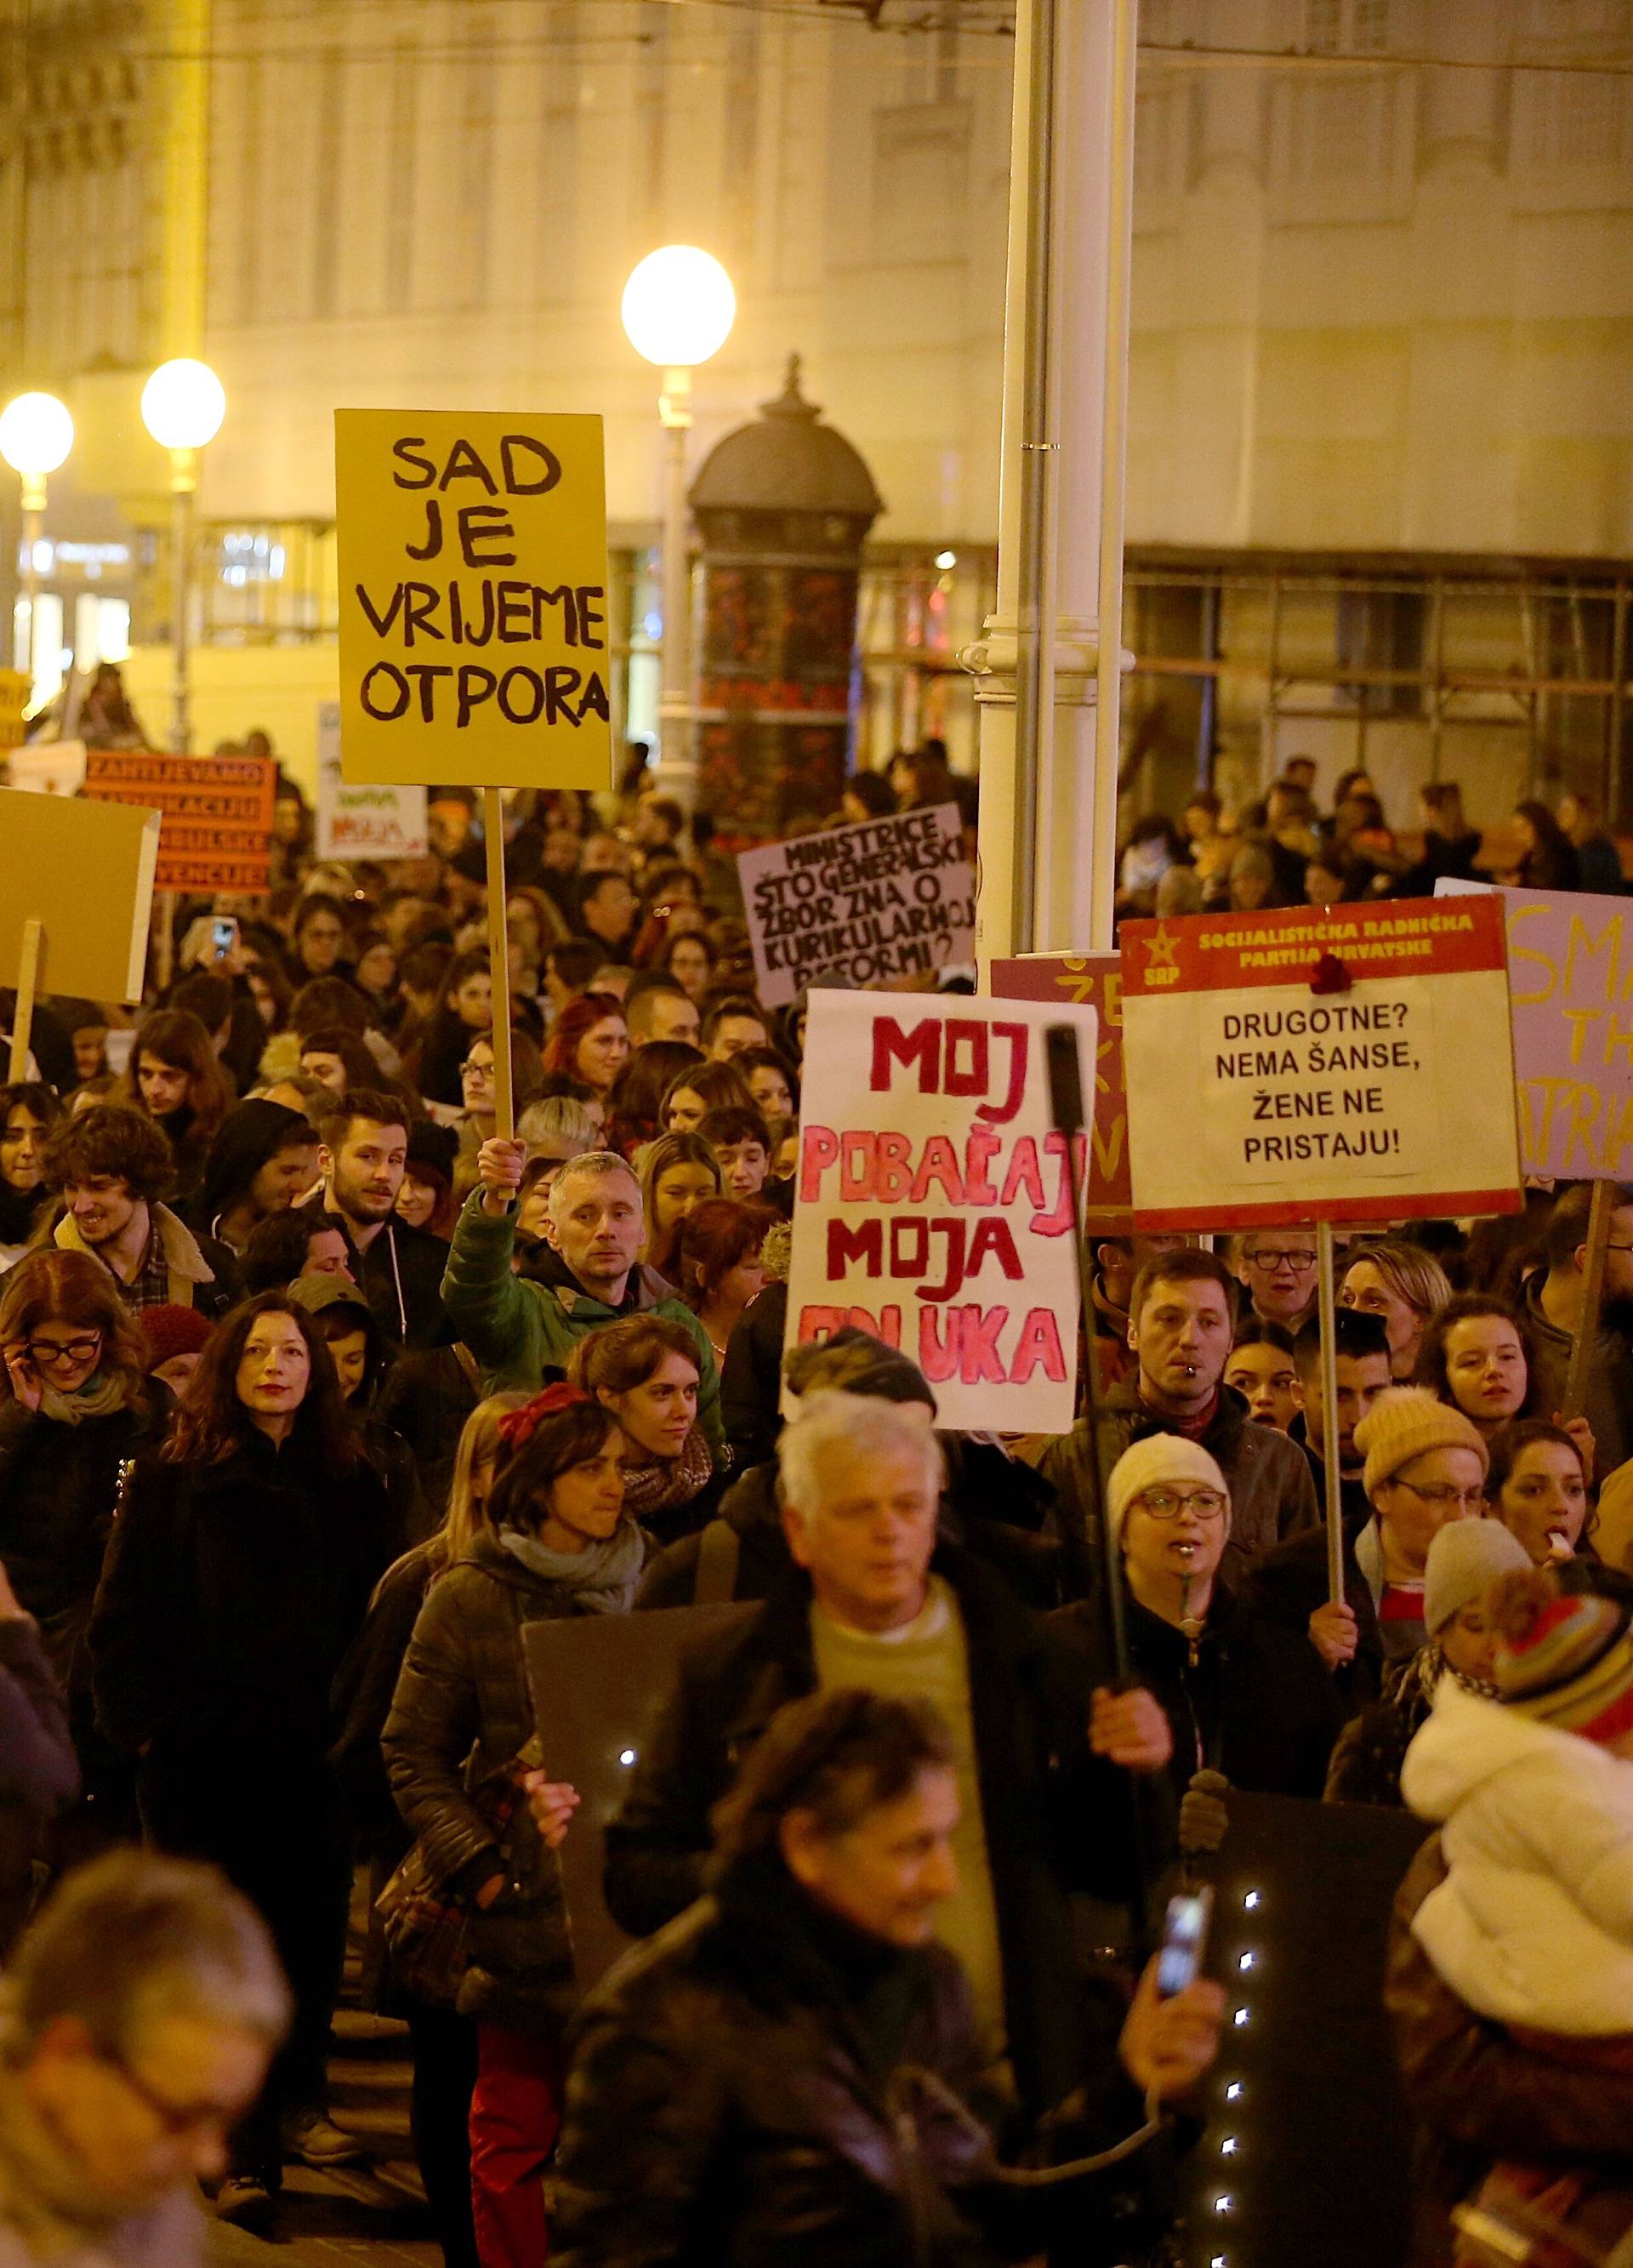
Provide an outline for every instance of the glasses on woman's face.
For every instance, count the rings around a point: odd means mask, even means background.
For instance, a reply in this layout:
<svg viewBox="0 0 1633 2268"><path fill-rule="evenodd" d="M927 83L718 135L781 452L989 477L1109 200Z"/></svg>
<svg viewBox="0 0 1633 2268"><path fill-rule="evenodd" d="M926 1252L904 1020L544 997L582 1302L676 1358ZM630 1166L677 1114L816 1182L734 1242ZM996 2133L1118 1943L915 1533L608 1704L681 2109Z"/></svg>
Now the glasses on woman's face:
<svg viewBox="0 0 1633 2268"><path fill-rule="evenodd" d="M1173 1521L1187 1510L1202 1521L1208 1522L1221 1518L1228 1500L1223 1494L1207 1488L1187 1491L1159 1488L1143 1491L1135 1501L1153 1518L1161 1521Z"/></svg>
<svg viewBox="0 0 1633 2268"><path fill-rule="evenodd" d="M490 1082L494 1076L494 1064L491 1060L486 1061L467 1058L460 1066L462 1077L469 1083L479 1084Z"/></svg>
<svg viewBox="0 0 1633 2268"><path fill-rule="evenodd" d="M102 1342L100 1331L66 1342L32 1339L26 1342L26 1351L31 1360L38 1366L76 1365L91 1360L99 1352Z"/></svg>
<svg viewBox="0 0 1633 2268"><path fill-rule="evenodd" d="M1483 1485L1460 1490L1449 1484L1421 1485L1395 1476L1395 1484L1407 1489L1422 1501L1445 1512L1455 1506L1477 1516L1483 1512L1486 1498Z"/></svg>

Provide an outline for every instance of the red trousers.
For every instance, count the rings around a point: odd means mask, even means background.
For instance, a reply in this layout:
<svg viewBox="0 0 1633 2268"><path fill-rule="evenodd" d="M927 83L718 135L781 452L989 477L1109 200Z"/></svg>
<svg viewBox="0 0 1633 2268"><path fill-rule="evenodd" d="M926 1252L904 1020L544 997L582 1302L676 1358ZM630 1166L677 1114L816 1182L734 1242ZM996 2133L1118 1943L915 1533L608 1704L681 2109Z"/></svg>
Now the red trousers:
<svg viewBox="0 0 1633 2268"><path fill-rule="evenodd" d="M560 2128L563 2073L559 2044L483 2022L478 2026L478 2073L469 2113L473 2209L477 2251L482 2268L541 2268L549 2252L542 2175Z"/></svg>

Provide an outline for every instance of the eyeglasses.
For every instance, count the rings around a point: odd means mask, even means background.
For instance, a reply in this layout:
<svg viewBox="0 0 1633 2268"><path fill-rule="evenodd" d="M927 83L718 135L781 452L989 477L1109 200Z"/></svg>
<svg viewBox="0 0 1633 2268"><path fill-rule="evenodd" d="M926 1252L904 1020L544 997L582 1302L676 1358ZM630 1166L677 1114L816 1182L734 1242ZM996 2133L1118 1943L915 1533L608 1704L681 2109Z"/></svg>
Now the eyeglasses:
<svg viewBox="0 0 1633 2268"><path fill-rule="evenodd" d="M1397 1476L1393 1477L1394 1484L1406 1488L1424 1502L1446 1510L1456 1504L1467 1510L1478 1511L1486 1502L1483 1486L1461 1491L1449 1484L1418 1485Z"/></svg>
<svg viewBox="0 0 1633 2268"><path fill-rule="evenodd" d="M1144 1491L1134 1500L1151 1516L1160 1521L1175 1520L1184 1511L1190 1511L1202 1521L1211 1521L1222 1516L1226 1507L1227 1498L1219 1492L1205 1489L1183 1493L1166 1489Z"/></svg>
<svg viewBox="0 0 1633 2268"><path fill-rule="evenodd" d="M1318 1255L1311 1248L1280 1249L1259 1248L1245 1256L1247 1265L1273 1272L1284 1266L1302 1271L1315 1265Z"/></svg>
<svg viewBox="0 0 1633 2268"><path fill-rule="evenodd" d="M491 1063L485 1064L467 1059L460 1065L462 1075L468 1079L489 1079L494 1076L495 1065Z"/></svg>
<svg viewBox="0 0 1633 2268"><path fill-rule="evenodd" d="M26 1343L27 1355L35 1364L78 1363L91 1359L99 1351L103 1335L99 1331L88 1336L63 1343L30 1340Z"/></svg>

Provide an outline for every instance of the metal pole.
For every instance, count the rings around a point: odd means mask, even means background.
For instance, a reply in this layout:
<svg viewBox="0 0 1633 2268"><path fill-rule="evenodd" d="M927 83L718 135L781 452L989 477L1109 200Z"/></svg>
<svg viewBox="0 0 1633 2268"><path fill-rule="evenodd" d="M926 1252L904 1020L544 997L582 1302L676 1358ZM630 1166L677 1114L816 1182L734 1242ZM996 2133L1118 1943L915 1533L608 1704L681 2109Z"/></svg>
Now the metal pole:
<svg viewBox="0 0 1633 2268"><path fill-rule="evenodd" d="M663 526L661 539L662 632L658 779L666 792L675 796L689 815L695 799L695 769L692 733L689 643L689 586L686 475L687 436L691 425L689 370L672 367L666 371L658 405L666 437Z"/></svg>
<svg viewBox="0 0 1633 2268"><path fill-rule="evenodd" d="M1047 768L1054 727L1055 620L1052 528L1058 445L1052 430L1051 349L1053 299L1052 236L1056 97L1056 0L1033 0L1030 57L1026 312L1021 433L1020 538L1018 571L1015 816L1011 952L1028 953L1036 942L1039 784Z"/></svg>
<svg viewBox="0 0 1633 2268"><path fill-rule="evenodd" d="M1335 1299L1333 1231L1329 1222L1318 1223L1319 1299L1321 1391L1323 1401L1323 1462L1329 1603L1342 1603L1345 1598L1344 1541L1342 1528L1341 1476L1338 1452Z"/></svg>
<svg viewBox="0 0 1633 2268"><path fill-rule="evenodd" d="M1108 951L1113 940L1114 857L1104 855L1116 835L1120 747L1123 560L1126 479L1127 379L1137 0L1113 0L1114 21L1104 374L1093 797L1096 856L1092 863L1091 946Z"/></svg>
<svg viewBox="0 0 1633 2268"><path fill-rule="evenodd" d="M35 556L37 545L42 538L47 489L44 476L26 474L21 476L23 565L21 593L27 616L26 643L13 626L15 666L28 676L29 688L25 705L32 705L33 682L37 680L39 579Z"/></svg>
<svg viewBox="0 0 1633 2268"><path fill-rule="evenodd" d="M511 996L509 970L507 902L502 793L497 789L483 790L483 805L488 902L487 915L492 1006L492 1043L495 1063L495 1133L506 1141L515 1138L511 1033Z"/></svg>
<svg viewBox="0 0 1633 2268"><path fill-rule="evenodd" d="M190 608L192 594L192 550L194 534L194 506L196 486L196 451L177 448L171 450L173 606L172 752L188 755L191 745L189 682Z"/></svg>

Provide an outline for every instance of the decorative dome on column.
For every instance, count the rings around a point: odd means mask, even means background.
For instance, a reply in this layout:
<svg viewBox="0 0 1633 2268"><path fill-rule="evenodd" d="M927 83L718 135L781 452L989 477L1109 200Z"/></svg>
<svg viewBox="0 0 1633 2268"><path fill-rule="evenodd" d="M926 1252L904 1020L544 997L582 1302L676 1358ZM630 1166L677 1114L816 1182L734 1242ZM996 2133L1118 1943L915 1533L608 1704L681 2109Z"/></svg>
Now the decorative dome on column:
<svg viewBox="0 0 1633 2268"><path fill-rule="evenodd" d="M837 809L851 741L860 565L866 534L884 506L864 459L801 393L801 357L791 355L783 391L754 421L725 436L704 460L689 491L704 555L704 621L698 707L701 806L714 812L722 841L740 844L781 837L798 821L831 816Z"/></svg>

